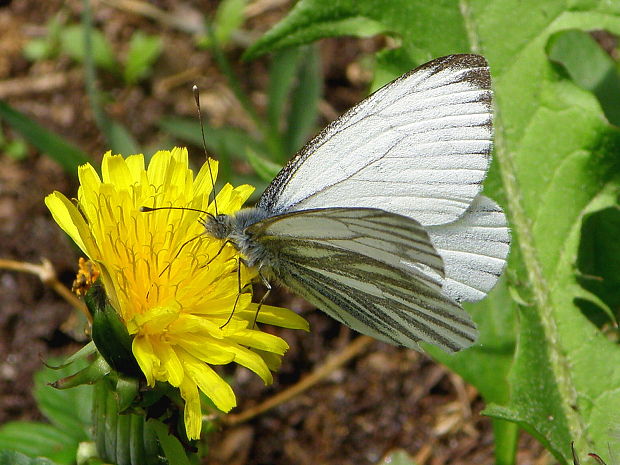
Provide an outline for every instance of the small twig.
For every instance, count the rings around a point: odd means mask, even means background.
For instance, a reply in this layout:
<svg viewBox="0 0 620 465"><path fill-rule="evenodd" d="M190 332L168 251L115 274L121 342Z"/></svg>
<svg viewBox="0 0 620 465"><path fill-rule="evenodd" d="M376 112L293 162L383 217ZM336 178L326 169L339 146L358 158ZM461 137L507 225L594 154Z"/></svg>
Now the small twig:
<svg viewBox="0 0 620 465"><path fill-rule="evenodd" d="M226 425L234 425L245 422L260 414L289 400L324 379L335 370L356 356L375 340L367 336L359 336L339 353L330 356L323 365L319 366L311 373L294 385L270 398L265 401L238 414L227 415L221 419Z"/></svg>
<svg viewBox="0 0 620 465"><path fill-rule="evenodd" d="M30 273L38 276L41 281L46 285L50 287L70 304L84 314L90 323L92 323L92 318L84 303L80 300L57 279L56 273L50 261L43 257L41 265L4 259L0 259L0 269L5 269Z"/></svg>
<svg viewBox="0 0 620 465"><path fill-rule="evenodd" d="M247 18L252 18L270 11L281 7L288 3L288 0L258 0L251 2L245 7L244 12Z"/></svg>
<svg viewBox="0 0 620 465"><path fill-rule="evenodd" d="M188 21L187 15L172 14L153 5L147 2L139 0L102 0L102 3L107 4L114 8L151 19L162 24L190 34L205 34L205 29L201 21Z"/></svg>
<svg viewBox="0 0 620 465"><path fill-rule="evenodd" d="M69 84L82 79L82 72L75 72L59 72L36 76L15 78L0 81L0 98L5 99L9 97L13 97L41 93L48 93L63 88Z"/></svg>
<svg viewBox="0 0 620 465"><path fill-rule="evenodd" d="M466 387L465 383L461 377L455 373L449 372L448 377L451 383L455 389L459 403L462 413L464 419L468 419L472 417L471 402Z"/></svg>
<svg viewBox="0 0 620 465"><path fill-rule="evenodd" d="M432 454L433 449L437 442L436 438L432 437L429 442L428 442L421 447L416 454L413 459L413 463L419 465L423 465L427 463Z"/></svg>
<svg viewBox="0 0 620 465"><path fill-rule="evenodd" d="M189 82L195 82L197 78L201 76L203 72L199 67L190 67L178 73L163 78L155 84L154 91L155 95L164 95L169 93L174 88L184 85Z"/></svg>

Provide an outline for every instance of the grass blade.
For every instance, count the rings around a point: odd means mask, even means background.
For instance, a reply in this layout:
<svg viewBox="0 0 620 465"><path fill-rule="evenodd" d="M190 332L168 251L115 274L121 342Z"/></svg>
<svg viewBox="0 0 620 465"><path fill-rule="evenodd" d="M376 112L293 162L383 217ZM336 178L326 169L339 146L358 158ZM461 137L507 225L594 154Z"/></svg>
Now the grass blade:
<svg viewBox="0 0 620 465"><path fill-rule="evenodd" d="M42 152L46 154L61 165L68 173L76 174L78 166L88 162L89 158L87 154L58 135L44 128L20 112L13 108L4 101L0 101L0 118L5 121L26 140Z"/></svg>

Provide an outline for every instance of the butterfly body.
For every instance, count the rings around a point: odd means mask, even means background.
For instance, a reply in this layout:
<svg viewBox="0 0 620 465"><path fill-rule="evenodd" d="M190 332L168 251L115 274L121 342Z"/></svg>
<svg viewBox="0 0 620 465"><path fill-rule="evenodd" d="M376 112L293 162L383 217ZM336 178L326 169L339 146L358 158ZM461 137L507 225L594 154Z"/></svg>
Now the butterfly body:
<svg viewBox="0 0 620 465"><path fill-rule="evenodd" d="M275 264L270 262L274 261L274 254L264 249L261 244L253 240L251 234L247 233L247 228L269 216L268 212L259 208L245 208L232 215L228 215L220 214L216 216L206 218L204 223L205 229L205 233L210 236L227 242L231 244L240 252L246 265L250 267L258 267L266 270L272 268Z"/></svg>
<svg viewBox="0 0 620 465"><path fill-rule="evenodd" d="M206 234L233 244L248 266L257 268L263 278L275 279L342 323L384 341L417 349L420 341L432 343L451 353L473 344L477 334L475 325L459 302L480 300L493 287L504 267L511 240L504 213L493 201L480 194L490 161L492 146L492 97L488 67L484 58L476 55L453 55L433 60L390 83L344 114L315 137L284 167L262 195L255 208L244 209L232 216L220 215L205 219Z"/></svg>

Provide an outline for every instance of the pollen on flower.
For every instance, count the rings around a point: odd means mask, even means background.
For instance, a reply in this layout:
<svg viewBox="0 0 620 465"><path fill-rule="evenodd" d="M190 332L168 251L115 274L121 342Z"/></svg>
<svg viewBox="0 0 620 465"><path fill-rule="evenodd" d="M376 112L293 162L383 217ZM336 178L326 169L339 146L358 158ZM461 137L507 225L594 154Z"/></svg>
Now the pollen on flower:
<svg viewBox="0 0 620 465"><path fill-rule="evenodd" d="M200 211L169 209L145 211L141 207L182 207L214 213L210 198L212 187L207 164L195 175L189 168L186 149L176 148L171 151L157 152L146 167L142 154L125 157L108 153L104 155L100 177L89 163L79 168L78 207L57 191L46 198L46 203L56 221L98 267L107 296L133 338L132 351L149 385L161 380L179 388L185 403L185 425L189 438L198 438L201 427L200 391L206 394L221 411L228 411L237 404L232 389L210 366L235 362L255 372L267 383L272 382L273 357L281 357L288 347L284 340L260 330L254 321L298 329L307 329L307 322L293 312L282 308L263 306L259 313L250 293L238 294L256 275L256 271L245 267L233 247L206 235L200 221ZM254 189L250 186L233 187L227 183L217 194L218 213L231 214L239 210ZM211 171L216 174L218 164L210 159Z"/></svg>
<svg viewBox="0 0 620 465"><path fill-rule="evenodd" d="M99 277L100 272L96 265L93 261L84 259L84 258L80 256L78 264L78 271L75 279L72 284L72 292L81 297L85 296L89 289Z"/></svg>

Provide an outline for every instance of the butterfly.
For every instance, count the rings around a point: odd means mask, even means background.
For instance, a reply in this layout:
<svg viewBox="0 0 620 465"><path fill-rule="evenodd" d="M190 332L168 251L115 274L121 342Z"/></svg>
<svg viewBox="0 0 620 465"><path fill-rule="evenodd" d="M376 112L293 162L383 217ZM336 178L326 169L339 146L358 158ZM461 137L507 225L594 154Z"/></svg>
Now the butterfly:
<svg viewBox="0 0 620 465"><path fill-rule="evenodd" d="M477 336L476 326L460 302L481 300L496 283L505 265L510 245L510 235L503 209L480 192L490 163L492 147L492 95L488 65L482 55L458 54L435 59L394 80L359 103L321 131L275 177L253 208L246 208L233 215L210 215L204 222L206 234L232 244L248 266L257 268L264 282L277 281L339 321L357 331L387 342L420 350L419 341L430 343L452 353L473 344Z"/></svg>

